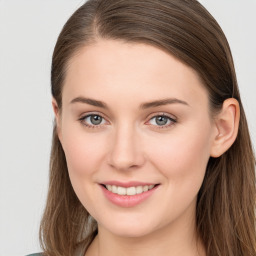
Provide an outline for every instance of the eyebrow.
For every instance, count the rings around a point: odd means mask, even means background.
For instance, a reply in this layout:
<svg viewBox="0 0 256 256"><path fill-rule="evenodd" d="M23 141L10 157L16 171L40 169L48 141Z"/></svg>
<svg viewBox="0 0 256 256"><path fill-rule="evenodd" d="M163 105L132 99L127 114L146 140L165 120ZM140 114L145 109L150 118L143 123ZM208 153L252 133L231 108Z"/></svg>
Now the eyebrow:
<svg viewBox="0 0 256 256"><path fill-rule="evenodd" d="M171 104L182 104L188 106L190 105L186 102L182 100L180 100L176 98L167 98L165 99L157 100L140 104L140 109L146 109L161 106ZM71 104L76 103L83 103L98 107L105 109L109 109L107 105L104 102L89 98L81 97L76 97L70 102Z"/></svg>

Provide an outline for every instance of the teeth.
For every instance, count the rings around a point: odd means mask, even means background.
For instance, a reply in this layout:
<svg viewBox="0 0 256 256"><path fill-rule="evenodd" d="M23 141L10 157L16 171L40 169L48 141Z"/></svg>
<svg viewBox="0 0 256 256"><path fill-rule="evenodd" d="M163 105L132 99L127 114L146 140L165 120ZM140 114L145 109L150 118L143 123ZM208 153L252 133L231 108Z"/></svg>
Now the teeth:
<svg viewBox="0 0 256 256"><path fill-rule="evenodd" d="M120 195L128 195L132 196L133 195L140 194L149 190L155 187L154 186L154 185L139 186L135 187L129 187L127 188L119 186L111 185L106 185L107 190L111 191L113 193Z"/></svg>
<svg viewBox="0 0 256 256"><path fill-rule="evenodd" d="M136 194L139 194L143 192L143 190L142 186L138 186L137 188L136 186Z"/></svg>
<svg viewBox="0 0 256 256"><path fill-rule="evenodd" d="M130 187L126 189L126 191L127 195L136 195L136 188L134 187Z"/></svg>
<svg viewBox="0 0 256 256"><path fill-rule="evenodd" d="M127 191L126 192L126 188L122 187L117 187L117 194L122 195L126 195Z"/></svg>
<svg viewBox="0 0 256 256"><path fill-rule="evenodd" d="M143 186L143 192L145 192L149 190L149 186Z"/></svg>
<svg viewBox="0 0 256 256"><path fill-rule="evenodd" d="M113 185L114 186L108 185L113 188L109 191L112 191L113 193L117 193L117 186Z"/></svg>
<svg viewBox="0 0 256 256"><path fill-rule="evenodd" d="M153 185L149 185L149 190L153 188L155 186Z"/></svg>

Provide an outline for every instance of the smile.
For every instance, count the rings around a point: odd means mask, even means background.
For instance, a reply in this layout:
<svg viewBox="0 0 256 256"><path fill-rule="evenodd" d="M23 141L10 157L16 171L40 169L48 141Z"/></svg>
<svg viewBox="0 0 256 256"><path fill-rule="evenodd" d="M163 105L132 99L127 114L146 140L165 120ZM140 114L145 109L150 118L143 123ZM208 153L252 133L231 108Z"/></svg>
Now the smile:
<svg viewBox="0 0 256 256"><path fill-rule="evenodd" d="M122 195L126 195L131 196L139 194L141 194L150 190L154 188L157 185L148 185L140 186L124 187L113 185L106 185L104 186L108 189L107 190L115 194Z"/></svg>
<svg viewBox="0 0 256 256"><path fill-rule="evenodd" d="M161 184L149 184L138 182L123 183L119 182L107 182L104 184L99 184L106 199L112 203L120 207L133 207L145 201L149 198L154 194L155 194L158 189L160 185Z"/></svg>

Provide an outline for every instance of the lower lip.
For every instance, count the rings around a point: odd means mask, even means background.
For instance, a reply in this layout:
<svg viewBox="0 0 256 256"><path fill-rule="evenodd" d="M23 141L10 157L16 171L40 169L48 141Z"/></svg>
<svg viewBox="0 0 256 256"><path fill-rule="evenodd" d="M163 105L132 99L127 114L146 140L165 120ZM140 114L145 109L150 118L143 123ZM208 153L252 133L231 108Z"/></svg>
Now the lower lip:
<svg viewBox="0 0 256 256"><path fill-rule="evenodd" d="M158 185L153 188L152 189L147 191L140 194L132 195L119 195L111 192L104 187L105 186L100 185L104 194L109 201L118 206L123 207L132 207L137 205L141 203L151 196L156 190L158 187Z"/></svg>

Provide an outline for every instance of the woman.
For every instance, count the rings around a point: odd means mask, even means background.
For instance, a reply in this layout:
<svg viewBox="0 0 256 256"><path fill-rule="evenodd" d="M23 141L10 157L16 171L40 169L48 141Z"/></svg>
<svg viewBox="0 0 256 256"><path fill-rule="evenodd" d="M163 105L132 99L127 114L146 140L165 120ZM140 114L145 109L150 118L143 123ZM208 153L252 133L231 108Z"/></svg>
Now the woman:
<svg viewBox="0 0 256 256"><path fill-rule="evenodd" d="M53 107L56 119L53 134L48 198L40 230L41 244L45 255L101 255L164 255L227 256L256 255L255 228L255 161L245 116L238 89L234 67L228 43L220 27L211 15L196 0L129 0L89 0L72 15L65 25L58 39L53 55L51 80L52 84Z"/></svg>

